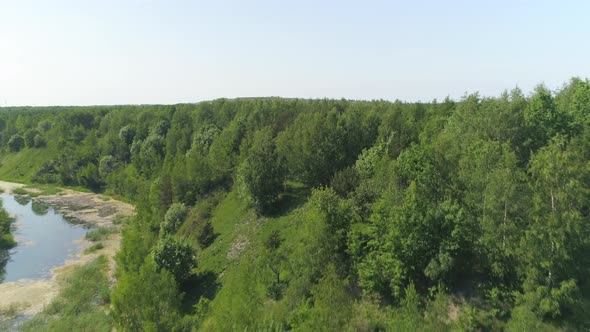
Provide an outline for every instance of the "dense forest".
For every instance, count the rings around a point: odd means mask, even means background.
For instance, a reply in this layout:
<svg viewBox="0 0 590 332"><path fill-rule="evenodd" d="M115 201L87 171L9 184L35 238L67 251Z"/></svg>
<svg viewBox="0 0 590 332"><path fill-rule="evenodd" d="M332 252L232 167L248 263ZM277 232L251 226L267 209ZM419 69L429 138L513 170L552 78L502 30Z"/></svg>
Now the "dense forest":
<svg viewBox="0 0 590 332"><path fill-rule="evenodd" d="M74 309L67 326L89 326L132 331L281 331L393 331L500 330L513 331L590 330L590 81L573 79L556 92L539 85L529 96L517 88L493 98L472 94L459 99L416 103L379 101L313 100L270 98L239 99L164 106L18 107L0 109L0 180L87 188L131 202L138 208L133 219L125 223L116 276L118 281L110 290L98 287L101 310L86 314L84 306ZM58 324L60 316L46 318L43 324Z"/></svg>

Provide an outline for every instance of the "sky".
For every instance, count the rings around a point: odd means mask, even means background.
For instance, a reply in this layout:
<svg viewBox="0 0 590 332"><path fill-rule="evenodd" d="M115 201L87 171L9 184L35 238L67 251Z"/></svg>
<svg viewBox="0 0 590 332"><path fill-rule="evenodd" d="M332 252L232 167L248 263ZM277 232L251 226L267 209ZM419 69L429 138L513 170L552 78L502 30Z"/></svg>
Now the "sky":
<svg viewBox="0 0 590 332"><path fill-rule="evenodd" d="M484 96L498 96L503 90L518 87L529 93L540 82L552 89L558 89L572 77L590 78L590 1L357 1L300 0L296 1L243 1L55 0L0 0L0 106L27 105L170 104L225 98L274 96L308 98L376 99L414 101L429 101L449 97L457 99L468 93L478 92Z"/></svg>

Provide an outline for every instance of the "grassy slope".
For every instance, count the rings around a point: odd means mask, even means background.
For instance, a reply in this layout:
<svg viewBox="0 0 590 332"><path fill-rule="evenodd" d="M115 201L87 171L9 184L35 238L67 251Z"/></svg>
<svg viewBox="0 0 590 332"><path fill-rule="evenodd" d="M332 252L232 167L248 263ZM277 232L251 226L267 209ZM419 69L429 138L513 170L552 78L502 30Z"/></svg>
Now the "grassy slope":
<svg viewBox="0 0 590 332"><path fill-rule="evenodd" d="M291 238L297 230L296 220L292 220L296 210L291 213L290 211L303 203L309 191L305 188L293 184L284 196L288 204L284 205L285 211L273 217L258 217L250 207L233 191L227 194L218 194L209 200L199 202L194 208L204 210L214 205L209 219L214 229L215 239L210 246L198 252L199 273L211 272L221 274L239 260L244 250L256 250L264 240L273 230L278 229L284 238ZM196 227L192 224L190 218L182 226L179 231L179 235L188 238L196 248L197 242L193 231Z"/></svg>
<svg viewBox="0 0 590 332"><path fill-rule="evenodd" d="M289 251L296 251L302 244L298 235L302 226L303 214L305 209L300 207L306 200L309 193L308 189L298 184L290 183L287 191L279 204L282 209L275 216L263 217L257 216L251 208L233 191L229 193L218 194L198 203L194 209L207 216L214 229L215 239L209 247L197 251L198 271L199 277L193 288L186 294L185 303L185 311L189 313L200 296L205 296L212 300L211 308L225 307L225 303L232 303L234 294L232 281L242 273L242 269L251 267L248 263L249 259L260 254L263 248L264 240L275 230L279 230ZM197 227L193 224L203 220L189 217L179 230L178 235L185 237L198 248L195 231ZM218 328L214 322L205 322L204 329L210 328Z"/></svg>
<svg viewBox="0 0 590 332"><path fill-rule="evenodd" d="M0 180L31 184L31 178L37 171L41 165L51 159L51 156L56 154L52 147L45 147L47 148L34 149L26 148L17 153L7 153L0 154Z"/></svg>

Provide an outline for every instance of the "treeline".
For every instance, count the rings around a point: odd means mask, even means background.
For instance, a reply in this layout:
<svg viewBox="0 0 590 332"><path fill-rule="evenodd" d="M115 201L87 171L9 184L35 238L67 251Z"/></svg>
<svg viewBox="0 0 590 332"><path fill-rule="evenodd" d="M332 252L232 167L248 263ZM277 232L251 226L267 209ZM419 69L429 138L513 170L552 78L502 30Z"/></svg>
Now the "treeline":
<svg viewBox="0 0 590 332"><path fill-rule="evenodd" d="M34 182L86 187L122 197L137 204L136 220L126 225L119 258L119 281L112 294L110 307L116 324L125 330L366 330L573 330L590 328L590 256L590 82L574 78L556 93L540 86L527 97L518 88L491 99L469 94L458 101L415 103L376 101L269 99L221 100L187 105L54 108L7 108L0 110L0 145L5 152L0 175Z"/></svg>

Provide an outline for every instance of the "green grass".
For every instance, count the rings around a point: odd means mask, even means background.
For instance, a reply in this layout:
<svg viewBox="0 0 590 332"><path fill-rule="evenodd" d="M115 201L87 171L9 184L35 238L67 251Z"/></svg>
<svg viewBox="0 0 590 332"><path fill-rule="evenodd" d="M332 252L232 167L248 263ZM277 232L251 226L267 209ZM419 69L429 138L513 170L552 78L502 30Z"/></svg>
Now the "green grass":
<svg viewBox="0 0 590 332"><path fill-rule="evenodd" d="M29 185L25 186L25 189L29 189L29 195L33 197L35 197L43 195L56 195L63 191L63 190L56 185L48 184L36 184L34 185Z"/></svg>
<svg viewBox="0 0 590 332"><path fill-rule="evenodd" d="M41 165L50 160L52 156L56 156L57 152L54 147L48 145L48 147L37 149L26 148L17 153L12 153L6 152L1 154L0 161L0 178L6 181L31 184L31 178L37 171Z"/></svg>
<svg viewBox="0 0 590 332"><path fill-rule="evenodd" d="M93 242L101 241L110 237L110 235L116 232L116 228L114 227L109 227L101 226L96 229L89 231L85 236L86 239Z"/></svg>
<svg viewBox="0 0 590 332"><path fill-rule="evenodd" d="M58 194L63 190L56 185L52 184L41 184L33 183L31 179L37 172L42 165L54 158L58 155L58 148L50 143L47 147L41 148L25 148L17 153L13 153L6 151L0 151L0 179L10 182L21 183L27 185L24 190L33 188L42 190L38 193L28 191L23 195L29 195L33 197L41 195L53 195ZM80 186L66 186L71 189L82 192L92 192L88 189Z"/></svg>
<svg viewBox="0 0 590 332"><path fill-rule="evenodd" d="M84 254L90 254L95 252L104 248L104 244L102 242L98 242L89 247L84 250Z"/></svg>
<svg viewBox="0 0 590 332"><path fill-rule="evenodd" d="M55 195L60 193L63 190L55 185L44 185L38 184L40 185L28 185L24 187L16 188L12 190L12 194L27 196L32 197L36 197L44 195Z"/></svg>
<svg viewBox="0 0 590 332"><path fill-rule="evenodd" d="M29 191L25 190L27 189L21 188L16 188L12 190L12 193L18 195L29 195Z"/></svg>
<svg viewBox="0 0 590 332"><path fill-rule="evenodd" d="M240 199L235 192L229 192L211 212L211 217L210 221L213 227L214 231L218 235L211 245L205 249L200 251L197 256L200 271L210 271L216 273L220 273L225 269L229 262L227 256L227 254L232 244L238 235L247 236L246 234L240 234L239 225L244 224L253 213L251 209L248 208L247 204Z"/></svg>
<svg viewBox="0 0 590 332"><path fill-rule="evenodd" d="M278 230L284 241L282 248L287 253L304 253L307 243L302 235L303 220L307 218L308 211L304 205L308 197L309 190L301 186L287 188L283 208L271 216L258 216L233 192L228 194L213 211L211 221L218 236L211 246L199 252L198 260L199 264L199 275L209 276L208 271L217 271L218 278L215 283L208 282L217 288L212 297L208 296L212 300L210 306L215 313L207 318L203 323L203 330L212 329L220 329L223 324L216 325L235 314L235 302L246 301L250 294L263 294L267 291L261 283L253 281L257 278L263 278L268 276L268 271L261 269L259 258L264 250L264 242L273 231ZM228 258L227 254L238 239L244 239L248 243L237 258ZM291 277L287 267L282 271L281 278L285 280ZM188 293L187 297L197 298ZM251 277L256 272L256 278Z"/></svg>
<svg viewBox="0 0 590 332"><path fill-rule="evenodd" d="M57 298L39 314L20 326L21 331L112 331L112 320L107 314L104 307L109 304L109 283L106 273L108 266L108 261L105 256L101 256L89 264L78 268L63 279L63 286Z"/></svg>
<svg viewBox="0 0 590 332"><path fill-rule="evenodd" d="M132 221L132 216L127 216L118 214L114 217L112 223L114 224L112 225L117 225L124 224L128 223Z"/></svg>
<svg viewBox="0 0 590 332"><path fill-rule="evenodd" d="M208 219L212 224L216 237L212 244L206 248L198 251L197 257L199 273L208 273L212 272L218 274L231 269L237 262L227 256L235 242L240 240L248 242L246 246L254 249L265 240L273 230L280 230L284 237L290 237L296 233L299 223L297 219L301 217L298 208L306 201L309 189L295 183L290 185L283 199L285 211L272 217L257 217L252 208L233 191L228 193L218 193L207 199L199 202L190 212L186 222L179 228L178 235L191 241L194 247L198 248L195 231L196 227L193 223L198 222L203 222L202 218ZM191 219L191 214L199 215Z"/></svg>
<svg viewBox="0 0 590 332"><path fill-rule="evenodd" d="M195 222L211 221L216 237L212 244L204 249L198 250L197 256L198 266L197 270L198 276L194 287L187 291L183 305L185 311L196 303L202 295L212 300L212 305L224 305L227 301L231 301L232 291L222 291L228 287L233 289L231 283L242 271L243 265L261 252L265 241L274 230L279 230L285 241L285 245L294 249L302 245L300 238L297 234L301 231L301 221L304 217L305 210L301 208L309 192L308 188L295 184L290 184L286 193L282 199L283 207L272 216L257 216L252 209L234 191L227 193L219 193L200 202L189 212L189 216L179 230L178 235L187 238L198 248ZM236 255L228 257L228 253L235 249L236 244L241 242L245 244L242 251L238 251ZM283 278L289 275L284 271Z"/></svg>

